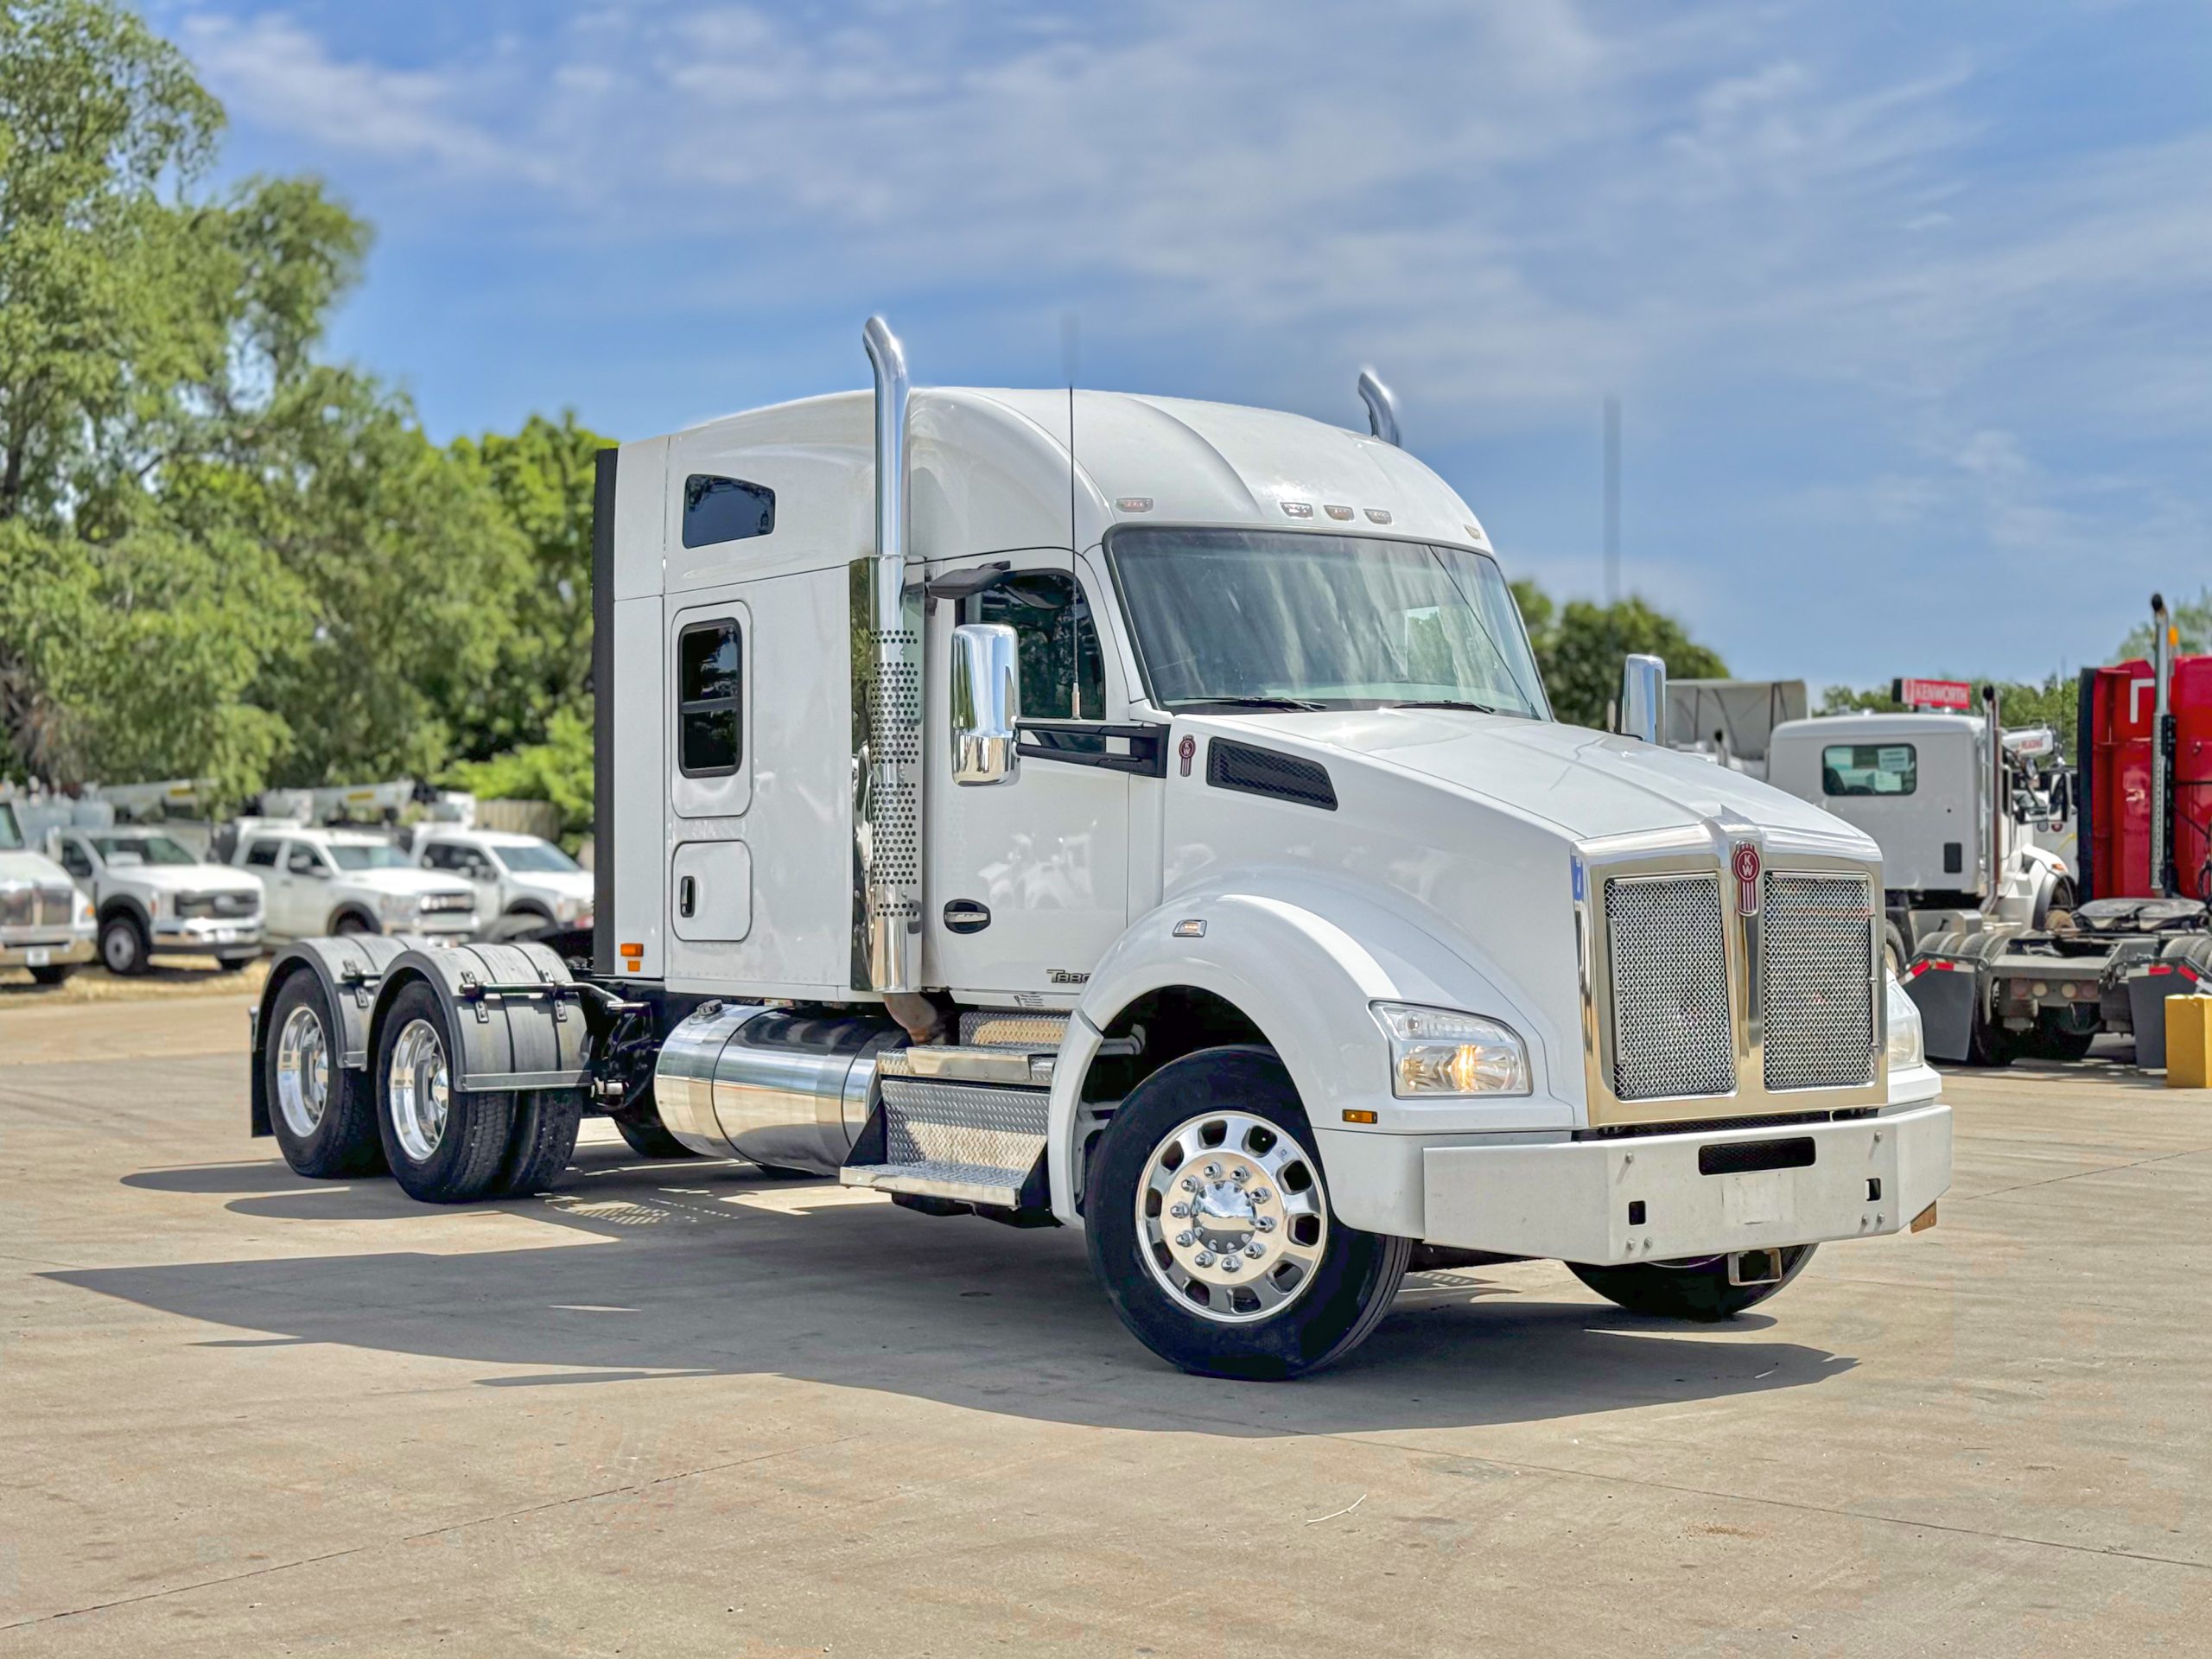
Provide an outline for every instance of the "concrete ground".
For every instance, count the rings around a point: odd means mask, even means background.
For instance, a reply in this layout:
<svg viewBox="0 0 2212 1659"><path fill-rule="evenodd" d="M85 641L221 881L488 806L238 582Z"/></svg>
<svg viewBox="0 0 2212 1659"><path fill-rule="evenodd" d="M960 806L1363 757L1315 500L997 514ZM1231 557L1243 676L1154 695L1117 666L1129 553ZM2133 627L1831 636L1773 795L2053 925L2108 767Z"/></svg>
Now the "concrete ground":
<svg viewBox="0 0 2212 1659"><path fill-rule="evenodd" d="M1830 1249L1770 1307L1717 1329L1627 1317L1548 1264L1427 1275L1351 1363L1298 1385L1233 1385L1173 1374L1125 1336L1090 1281L1079 1236L920 1217L830 1185L772 1182L741 1165L642 1164L598 1128L557 1198L448 1211L412 1205L387 1181L304 1183L245 1132L243 996L0 1008L0 1654L928 1654L2111 1653L2212 1651L2212 1095L2166 1092L2113 1065L1955 1077L1959 1179L1933 1232Z"/></svg>

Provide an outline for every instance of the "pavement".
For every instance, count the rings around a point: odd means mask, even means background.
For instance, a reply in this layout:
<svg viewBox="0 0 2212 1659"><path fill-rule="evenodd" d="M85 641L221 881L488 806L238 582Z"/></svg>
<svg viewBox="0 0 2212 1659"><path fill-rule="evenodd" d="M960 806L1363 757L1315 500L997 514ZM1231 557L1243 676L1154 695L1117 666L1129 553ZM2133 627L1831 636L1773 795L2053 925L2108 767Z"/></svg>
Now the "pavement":
<svg viewBox="0 0 2212 1659"><path fill-rule="evenodd" d="M0 1009L0 1654L944 1655L2059 1654L2212 1651L2211 1093L2167 1091L2119 1065L1953 1076L1959 1179L1931 1232L1827 1249L1780 1298L1724 1327L1671 1325L1621 1313L1548 1263L1419 1275L1376 1337L1342 1368L1291 1385L1201 1382L1167 1370L1123 1333L1089 1277L1079 1235L920 1217L830 1185L767 1180L743 1164L641 1162L597 1125L555 1197L450 1211L413 1205L388 1180L307 1183L246 1132L243 994Z"/></svg>

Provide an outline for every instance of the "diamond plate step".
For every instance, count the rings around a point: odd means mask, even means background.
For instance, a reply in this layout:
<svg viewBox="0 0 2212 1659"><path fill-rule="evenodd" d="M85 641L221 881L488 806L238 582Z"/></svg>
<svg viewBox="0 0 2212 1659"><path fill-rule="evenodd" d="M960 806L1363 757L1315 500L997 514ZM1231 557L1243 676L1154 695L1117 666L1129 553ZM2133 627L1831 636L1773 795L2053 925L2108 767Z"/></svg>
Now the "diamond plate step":
<svg viewBox="0 0 2212 1659"><path fill-rule="evenodd" d="M1070 1018L1068 1014L1024 1009L968 1009L960 1014L960 1042L964 1046L1007 1049L1048 1053L1057 1052L1064 1039Z"/></svg>
<svg viewBox="0 0 2212 1659"><path fill-rule="evenodd" d="M847 1166L838 1173L842 1184L1011 1208L1036 1207L1042 1200L1048 1092L1041 1089L1005 1087L911 1076L886 1075L880 1077L880 1159Z"/></svg>

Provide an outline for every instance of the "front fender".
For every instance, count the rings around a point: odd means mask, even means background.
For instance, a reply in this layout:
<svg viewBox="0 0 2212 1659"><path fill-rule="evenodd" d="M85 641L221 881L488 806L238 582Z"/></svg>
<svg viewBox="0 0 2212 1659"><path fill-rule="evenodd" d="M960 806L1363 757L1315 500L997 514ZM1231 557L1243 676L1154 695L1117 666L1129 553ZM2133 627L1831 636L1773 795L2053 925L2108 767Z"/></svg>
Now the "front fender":
<svg viewBox="0 0 2212 1659"><path fill-rule="evenodd" d="M1135 922L1097 963L1073 1017L1056 1067L1047 1126L1052 1210L1064 1223L1075 1221L1083 1084L1104 1031L1141 996L1173 987L1192 987L1226 1000L1253 1021L1285 1063L1316 1131L1346 1130L1346 1109L1374 1111L1378 1121L1351 1134L1456 1133L1569 1129L1576 1124L1580 1067L1561 1058L1560 1033L1493 963L1471 961L1471 949L1448 944L1420 922L1371 893L1301 873L1279 877L1261 871L1185 892ZM1390 1091L1387 1041L1369 1006L1382 1000L1461 1009L1503 1020L1529 1046L1534 1092L1525 1096L1432 1103L1397 1101ZM1200 937L1177 937L1177 925L1203 923Z"/></svg>

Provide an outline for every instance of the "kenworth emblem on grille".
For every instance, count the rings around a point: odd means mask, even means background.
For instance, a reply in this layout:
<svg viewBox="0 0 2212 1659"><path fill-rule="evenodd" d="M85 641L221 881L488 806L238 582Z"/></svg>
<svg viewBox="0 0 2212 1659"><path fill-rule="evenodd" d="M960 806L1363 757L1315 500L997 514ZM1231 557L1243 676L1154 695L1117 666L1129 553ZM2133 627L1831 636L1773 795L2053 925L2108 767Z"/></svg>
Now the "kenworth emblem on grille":
<svg viewBox="0 0 2212 1659"><path fill-rule="evenodd" d="M1744 842L1735 844L1731 855L1731 867L1737 883L1737 908L1739 915L1749 917L1759 913L1759 882L1762 863L1759 849L1754 842Z"/></svg>

